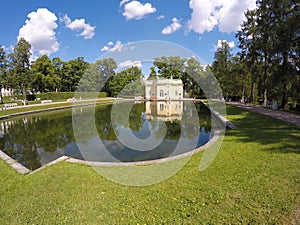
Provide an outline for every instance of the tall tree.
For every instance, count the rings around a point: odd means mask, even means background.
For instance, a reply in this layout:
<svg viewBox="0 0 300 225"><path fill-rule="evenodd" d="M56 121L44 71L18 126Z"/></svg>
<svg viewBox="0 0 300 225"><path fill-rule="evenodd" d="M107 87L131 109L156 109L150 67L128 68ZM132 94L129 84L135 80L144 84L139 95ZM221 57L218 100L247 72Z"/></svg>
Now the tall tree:
<svg viewBox="0 0 300 225"><path fill-rule="evenodd" d="M83 91L99 92L103 90L107 91L105 86L109 78L113 78L115 74L115 70L117 67L116 62L111 58L108 59L98 60L94 63L90 64L82 78L80 82L80 90Z"/></svg>
<svg viewBox="0 0 300 225"><path fill-rule="evenodd" d="M229 96L234 96L238 93L235 91L240 89L239 84L237 78L233 72L233 62L232 55L230 51L230 48L228 43L224 41L222 41L221 46L216 50L213 63L211 69L214 74L219 82L224 95Z"/></svg>
<svg viewBox="0 0 300 225"><path fill-rule="evenodd" d="M169 79L172 78L177 79L181 79L182 74L183 72L184 64L185 60L182 59L178 56L172 56L168 57L162 56L162 57L154 59L154 63L152 64L158 68L158 72L159 76L165 78Z"/></svg>
<svg viewBox="0 0 300 225"><path fill-rule="evenodd" d="M115 75L110 81L109 79L108 88L110 89L112 97L113 96L117 96L120 94L126 96L141 95L144 91L141 85L141 81L142 75L141 69L137 67L132 67L127 69L123 70Z"/></svg>
<svg viewBox="0 0 300 225"><path fill-rule="evenodd" d="M58 77L59 80L59 84L58 82L57 87L58 91L62 90L61 89L61 85L62 87L61 83L63 68L64 62L58 57L54 57L51 61L51 62L53 66L55 75Z"/></svg>
<svg viewBox="0 0 300 225"><path fill-rule="evenodd" d="M148 77L148 80L153 80L157 79L157 74L155 70L155 67L151 66L153 67L150 67L150 73Z"/></svg>
<svg viewBox="0 0 300 225"><path fill-rule="evenodd" d="M256 100L257 87L259 75L263 73L259 71L259 65L257 61L258 57L258 54L255 49L255 44L256 36L255 30L257 9L249 11L245 13L246 20L242 24L241 29L236 34L236 39L237 37L239 42L238 47L242 50L238 53L240 65L239 66L241 75L242 89L242 96L246 95L245 94L245 85L247 78L250 78L251 85L250 96L250 101L253 102Z"/></svg>
<svg viewBox="0 0 300 225"><path fill-rule="evenodd" d="M14 52L10 54L9 54L12 71L11 70L10 76L11 82L15 89L22 93L24 96L25 101L26 99L28 89L29 90L32 79L30 68L30 61L31 51L30 53L31 45L23 38L21 38L18 42L16 46L14 48Z"/></svg>
<svg viewBox="0 0 300 225"><path fill-rule="evenodd" d="M299 2L292 0L259 0L257 3L257 9L246 13L246 20L242 25L242 29L238 31L237 36L240 42L241 54L244 56L252 74L253 84L258 81L258 90L264 98L264 103L267 104L269 97L274 100L280 102L282 108L286 106L289 98L296 99L300 99L299 89L299 35L300 25Z"/></svg>
<svg viewBox="0 0 300 225"><path fill-rule="evenodd" d="M47 55L43 55L35 61L32 65L32 70L33 78L32 87L34 91L45 92L52 92L57 90L59 82L60 82L60 78L55 72L55 68L51 61Z"/></svg>
<svg viewBox="0 0 300 225"><path fill-rule="evenodd" d="M6 87L5 86L6 78L7 74L7 70L8 64L7 57L3 47L0 44L0 99L1 103L3 103L2 88Z"/></svg>
<svg viewBox="0 0 300 225"><path fill-rule="evenodd" d="M200 84L204 85L203 81L204 79L204 70L199 61L194 57L189 57L184 63L184 72L181 78L183 82L185 92L188 93L190 97L194 97L203 95L203 92L200 86Z"/></svg>
<svg viewBox="0 0 300 225"><path fill-rule="evenodd" d="M83 57L78 57L78 58L64 63L62 70L61 76L61 90L64 91L75 91L80 80L88 67L89 63L85 61Z"/></svg>

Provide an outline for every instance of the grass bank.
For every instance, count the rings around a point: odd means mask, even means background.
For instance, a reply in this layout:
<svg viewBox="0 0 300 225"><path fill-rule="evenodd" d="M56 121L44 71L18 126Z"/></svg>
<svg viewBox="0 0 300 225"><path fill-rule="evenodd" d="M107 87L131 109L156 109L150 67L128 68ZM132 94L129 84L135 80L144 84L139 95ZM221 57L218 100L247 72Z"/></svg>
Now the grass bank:
<svg viewBox="0 0 300 225"><path fill-rule="evenodd" d="M240 129L227 131L225 138L220 151L213 163L204 172L198 172L199 163L203 153L196 154L181 171L166 181L155 185L144 187L132 187L124 186L111 182L100 176L89 166L74 164L63 162L47 168L37 173L27 176L21 175L12 169L4 162L0 160L0 224L294 224L299 224L300 189L300 128L278 120L230 106L228 106L228 118Z"/></svg>
<svg viewBox="0 0 300 225"><path fill-rule="evenodd" d="M35 104L31 104L27 106L23 107L19 107L9 108L5 110L0 110L0 117L17 114L25 112L39 111L43 110L52 109L58 108L69 107L73 106L75 104L73 102L61 101L57 101L59 102L55 102L46 104L41 104L39 103ZM112 102L113 100L113 98L102 98L104 99L99 99L96 101L97 103L106 102ZM79 104L86 104L95 102L95 100L90 100L92 101L87 100L83 100L79 102L81 103Z"/></svg>

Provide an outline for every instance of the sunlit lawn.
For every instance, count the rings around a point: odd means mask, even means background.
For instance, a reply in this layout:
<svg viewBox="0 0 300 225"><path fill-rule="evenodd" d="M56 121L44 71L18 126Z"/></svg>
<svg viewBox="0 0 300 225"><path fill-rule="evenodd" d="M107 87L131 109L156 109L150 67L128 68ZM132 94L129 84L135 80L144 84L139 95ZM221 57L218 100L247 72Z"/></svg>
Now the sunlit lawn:
<svg viewBox="0 0 300 225"><path fill-rule="evenodd" d="M59 100L56 102L54 102L50 104L41 104L33 102L31 102L30 107L25 107L11 108L4 110L0 110L0 116L2 116L14 114L24 112L29 112L35 110L39 111L41 110L45 110L51 108L71 107L74 105L74 102L68 102L64 100L59 101ZM93 104L95 101L96 100L83 100L81 101L76 103L76 105L81 104L87 104L92 102ZM99 103L102 102L110 102L114 100L112 99L107 98L105 99L99 99L95 102Z"/></svg>
<svg viewBox="0 0 300 225"><path fill-rule="evenodd" d="M199 172L199 163L203 153L196 154L183 169L174 176L163 182L155 185L143 187L133 187L123 186L109 181L99 175L89 166L74 164L63 162L47 168L31 175L21 176L0 159L0 224L293 224L299 224L300 190L300 128L281 121L229 106L228 111L228 118L240 129L227 131L225 138L220 151L213 163L203 172Z"/></svg>

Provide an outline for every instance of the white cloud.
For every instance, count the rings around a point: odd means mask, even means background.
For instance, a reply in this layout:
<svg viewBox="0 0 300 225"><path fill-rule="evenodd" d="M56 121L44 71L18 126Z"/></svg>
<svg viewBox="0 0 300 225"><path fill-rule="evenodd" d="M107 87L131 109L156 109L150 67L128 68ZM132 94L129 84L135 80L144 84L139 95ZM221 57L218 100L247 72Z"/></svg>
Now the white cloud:
<svg viewBox="0 0 300 225"><path fill-rule="evenodd" d="M121 52L123 49L123 43L122 45L121 41L117 41L115 44L112 42L108 42L107 45L102 48L101 51L108 51L112 52L116 51Z"/></svg>
<svg viewBox="0 0 300 225"><path fill-rule="evenodd" d="M120 5L121 6L122 6L126 3L132 0L121 0Z"/></svg>
<svg viewBox="0 0 300 225"><path fill-rule="evenodd" d="M94 37L95 33L95 31L94 33L96 27L89 24L85 22L85 19L76 19L73 21L67 16L69 15L64 15L62 19L62 20L69 29L77 31L81 31L82 32L78 35L83 37L86 39L90 39Z"/></svg>
<svg viewBox="0 0 300 225"><path fill-rule="evenodd" d="M189 6L193 11L191 17L189 21L189 29L201 34L205 32L209 32L213 30L217 26L221 32L226 32L228 33L237 31L240 27L240 25L245 18L244 13L249 9L254 9L256 6L256 0L190 0Z"/></svg>
<svg viewBox="0 0 300 225"><path fill-rule="evenodd" d="M161 15L157 17L157 20L160 20L165 18L165 15Z"/></svg>
<svg viewBox="0 0 300 225"><path fill-rule="evenodd" d="M57 18L55 14L45 8L39 8L36 12L32 12L27 15L28 19L26 20L25 25L21 27L19 31L18 40L22 38L28 41L31 45L33 54L38 53L42 55L44 54L49 55L58 51L59 49L59 44L57 40L55 30L58 26L56 22Z"/></svg>
<svg viewBox="0 0 300 225"><path fill-rule="evenodd" d="M142 68L142 64L141 61L134 61L128 60L123 62L122 62L117 66L120 68L127 68L135 66L139 68Z"/></svg>
<svg viewBox="0 0 300 225"><path fill-rule="evenodd" d="M137 20L141 19L147 15L147 14L151 14L156 12L156 8L154 7L149 3L142 4L141 2L135 0L125 4L124 9L123 16L125 16L127 20L133 19Z"/></svg>
<svg viewBox="0 0 300 225"><path fill-rule="evenodd" d="M166 35L169 34L173 33L180 29L181 29L182 26L177 18L173 18L172 21L173 21L172 24L166 27L162 30L162 34Z"/></svg>
<svg viewBox="0 0 300 225"><path fill-rule="evenodd" d="M197 33L203 33L206 31L210 31L217 25L217 21L212 15L213 10L214 8L211 0L190 0L190 4L189 2L190 7L193 11L191 16L191 20L189 22L189 30L193 30Z"/></svg>
<svg viewBox="0 0 300 225"><path fill-rule="evenodd" d="M215 52L217 49L222 47L222 43L224 42L227 43L230 48L234 48L235 46L235 45L234 41L227 42L229 41L226 40L218 40L217 46L216 44L214 47Z"/></svg>
<svg viewBox="0 0 300 225"><path fill-rule="evenodd" d="M105 52L110 50L110 47L109 46L105 46L100 50Z"/></svg>

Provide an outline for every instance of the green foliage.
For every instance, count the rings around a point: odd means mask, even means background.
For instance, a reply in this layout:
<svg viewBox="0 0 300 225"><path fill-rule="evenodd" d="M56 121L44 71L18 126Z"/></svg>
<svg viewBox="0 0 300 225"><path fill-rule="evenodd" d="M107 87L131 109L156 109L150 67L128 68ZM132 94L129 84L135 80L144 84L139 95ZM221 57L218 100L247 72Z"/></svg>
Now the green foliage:
<svg viewBox="0 0 300 225"><path fill-rule="evenodd" d="M181 79L183 83L185 92L191 97L199 96L203 94L199 84L204 84L207 77L206 71L203 68L199 61L195 57L191 57L187 59L183 59L178 56L164 57L164 56L160 58L156 58L153 64L157 67L158 71L158 76L168 79L172 78L177 79Z"/></svg>
<svg viewBox="0 0 300 225"><path fill-rule="evenodd" d="M231 53L230 52L230 48L228 43L223 41L220 46L216 51L214 56L215 60L212 65L211 69L214 74L219 82L223 92L223 95L232 97L235 96L241 96L242 89L242 85L241 82L243 78L241 75L239 65L241 65L237 59L233 57Z"/></svg>
<svg viewBox="0 0 300 225"><path fill-rule="evenodd" d="M7 72L8 62L6 54L2 46L0 44L0 99L1 103L3 103L2 89L2 88L6 86Z"/></svg>
<svg viewBox="0 0 300 225"><path fill-rule="evenodd" d="M282 108L287 104L289 97L296 101L300 99L299 50L299 35L300 23L299 4L292 0L261 0L257 2L257 9L246 12L246 20L242 25L241 30L237 32L236 36L238 37L240 44L241 52L240 56L247 66L248 70L252 76L252 95L257 90L259 96L264 98L265 105L269 100L280 102Z"/></svg>
<svg viewBox="0 0 300 225"><path fill-rule="evenodd" d="M34 77L33 80L31 87L35 92L52 92L58 89L61 79L56 73L56 69L47 55L43 55L35 61L32 65L32 72Z"/></svg>
<svg viewBox="0 0 300 225"><path fill-rule="evenodd" d="M155 67L151 66L153 67L150 67L150 73L148 77L148 80L153 80L157 79L157 74L155 70Z"/></svg>
<svg viewBox="0 0 300 225"><path fill-rule="evenodd" d="M63 63L63 67L62 65L60 76L61 74L61 84L60 91L75 91L80 80L84 74L89 64L85 62L83 57L78 57L77 59L68 61L68 62Z"/></svg>
<svg viewBox="0 0 300 225"><path fill-rule="evenodd" d="M40 98L42 100L49 100L49 99L54 101L56 100L60 100L72 98L75 96L75 92L48 92L44 93L36 94L35 95L36 98ZM90 92L76 92L76 95L81 96L83 100L84 99L88 98L91 94ZM103 98L107 97L107 94L104 92L97 92L94 94L92 94L99 97L97 98Z"/></svg>
<svg viewBox="0 0 300 225"><path fill-rule="evenodd" d="M16 90L22 93L23 94L25 99L26 99L26 95L32 81L32 74L30 68L30 60L31 52L30 54L31 45L23 38L21 38L18 42L16 46L14 48L14 52L10 54L9 53L10 60L11 59L10 63L11 71L9 74L8 83Z"/></svg>
<svg viewBox="0 0 300 225"><path fill-rule="evenodd" d="M117 96L121 94L125 96L131 96L140 95L144 92L143 87L141 83L142 74L141 70L137 67L132 67L127 69L123 70L110 79L108 83L108 88L111 92L112 97L113 96Z"/></svg>
<svg viewBox="0 0 300 225"><path fill-rule="evenodd" d="M114 71L117 67L116 62L111 58L108 59L98 60L94 63L89 65L84 74L78 86L81 92L82 91L88 91L92 92L99 91L103 90L108 92L111 91L107 89L107 84L106 84L109 78L111 78L115 75L115 71Z"/></svg>

